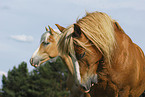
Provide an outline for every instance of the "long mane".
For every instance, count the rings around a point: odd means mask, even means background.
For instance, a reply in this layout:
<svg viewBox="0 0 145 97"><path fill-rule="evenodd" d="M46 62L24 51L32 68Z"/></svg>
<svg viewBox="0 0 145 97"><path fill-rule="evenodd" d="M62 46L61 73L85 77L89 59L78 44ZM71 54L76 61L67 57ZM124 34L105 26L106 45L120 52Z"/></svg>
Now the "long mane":
<svg viewBox="0 0 145 97"><path fill-rule="evenodd" d="M100 51L104 57L104 61L110 64L111 60L111 57L113 53L114 48L116 44L116 42L114 34L114 30L113 23L114 20L110 18L107 14L100 12L95 12L91 13L87 13L86 16L81 19L78 20L77 23L80 27L82 31L85 35ZM68 55L69 51L70 53L74 53L73 44L73 38L71 37L71 33L74 31L73 26L72 24L71 26L70 26L64 30L64 34L61 37L59 41L59 43L58 50L59 50L61 54Z"/></svg>
<svg viewBox="0 0 145 97"><path fill-rule="evenodd" d="M74 30L73 26L74 27L75 26L71 25L70 26L66 28L63 32L63 33L60 38L58 44L58 50L61 55L63 55L68 56L69 54L70 53L74 55L74 49L73 42L73 38L71 36Z"/></svg>

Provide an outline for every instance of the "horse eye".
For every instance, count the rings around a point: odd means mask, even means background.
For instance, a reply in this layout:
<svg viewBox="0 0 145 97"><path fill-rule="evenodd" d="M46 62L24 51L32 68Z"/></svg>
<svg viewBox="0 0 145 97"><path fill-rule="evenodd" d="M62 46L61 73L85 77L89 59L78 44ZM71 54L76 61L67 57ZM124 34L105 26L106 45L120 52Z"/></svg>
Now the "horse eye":
<svg viewBox="0 0 145 97"><path fill-rule="evenodd" d="M43 42L43 45L46 45L51 44L49 42L45 43L47 42Z"/></svg>

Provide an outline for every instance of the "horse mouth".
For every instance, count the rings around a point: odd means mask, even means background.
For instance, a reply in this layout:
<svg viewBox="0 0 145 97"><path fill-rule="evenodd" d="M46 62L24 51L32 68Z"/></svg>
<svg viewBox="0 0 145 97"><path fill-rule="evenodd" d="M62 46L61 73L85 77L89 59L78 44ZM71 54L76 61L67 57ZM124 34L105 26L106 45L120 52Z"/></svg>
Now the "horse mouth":
<svg viewBox="0 0 145 97"><path fill-rule="evenodd" d="M30 64L35 67L39 67L39 66L49 60L53 61L52 62L56 60L57 57L52 58L51 56L51 58L49 57L43 59L38 57L34 57L36 58L31 58L30 60Z"/></svg>
<svg viewBox="0 0 145 97"><path fill-rule="evenodd" d="M86 83L87 84L80 84L80 87L81 91L86 93L90 92L91 88L96 84L98 83L98 78L96 73L95 75L90 78Z"/></svg>
<svg viewBox="0 0 145 97"><path fill-rule="evenodd" d="M90 92L90 88L89 90L85 91L85 93L89 93Z"/></svg>
<svg viewBox="0 0 145 97"><path fill-rule="evenodd" d="M92 83L88 88L82 86L81 85L80 90L85 93L89 93L91 89L91 86L92 88L95 84L96 83Z"/></svg>
<svg viewBox="0 0 145 97"><path fill-rule="evenodd" d="M39 67L43 62L44 64L43 60L35 61L31 58L30 60L30 64L35 67Z"/></svg>

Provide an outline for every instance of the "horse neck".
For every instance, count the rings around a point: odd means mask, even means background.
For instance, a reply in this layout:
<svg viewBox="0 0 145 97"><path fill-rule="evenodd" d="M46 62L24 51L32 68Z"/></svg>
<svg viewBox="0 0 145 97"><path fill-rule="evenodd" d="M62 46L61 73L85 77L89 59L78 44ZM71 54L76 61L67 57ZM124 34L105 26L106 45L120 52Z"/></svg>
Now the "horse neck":
<svg viewBox="0 0 145 97"><path fill-rule="evenodd" d="M70 74L73 75L74 73L74 69L72 61L70 57L70 56L61 55L60 52L58 56L60 56L64 64L67 68ZM57 43L58 43L59 40L61 35L59 34L57 34L55 38ZM57 45L57 47L58 47L58 46Z"/></svg>
<svg viewBox="0 0 145 97"><path fill-rule="evenodd" d="M130 38L127 34L124 34L126 33L122 30L115 29L115 34L116 42L116 46L114 50L114 52L112 56L112 60L113 60L111 65L114 65L114 67L118 66L116 65L127 64L123 62L126 62L126 59L129 59L131 62L132 58L132 56L131 58L129 53L133 52L134 50L134 44ZM133 48L130 48L131 47Z"/></svg>
<svg viewBox="0 0 145 97"><path fill-rule="evenodd" d="M132 42L130 38L123 32L125 31L115 30L115 33L116 45L113 51L113 53L111 57L111 63L109 64L105 62L100 65L99 65L98 69L100 70L99 73L101 76L100 76L102 80L108 76L105 75L114 75L116 71L119 71L124 67L122 66L127 64L127 60L125 63L125 60L129 58L126 58L129 56L124 56L123 53L127 51L123 51L126 50L127 50L128 53L133 52L128 50L129 44L130 43ZM132 61L132 59L129 60ZM105 76L102 76L103 75Z"/></svg>
<svg viewBox="0 0 145 97"><path fill-rule="evenodd" d="M73 75L74 73L74 69L71 57L69 56L60 55L61 58L64 63L64 66L65 64L70 74Z"/></svg>

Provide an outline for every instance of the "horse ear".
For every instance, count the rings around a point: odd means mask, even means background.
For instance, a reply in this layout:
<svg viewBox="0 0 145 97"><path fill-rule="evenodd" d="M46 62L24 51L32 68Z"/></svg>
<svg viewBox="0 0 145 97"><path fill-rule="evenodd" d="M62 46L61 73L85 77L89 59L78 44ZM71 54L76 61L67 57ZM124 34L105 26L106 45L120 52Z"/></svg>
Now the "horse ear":
<svg viewBox="0 0 145 97"><path fill-rule="evenodd" d="M48 31L50 30L46 27L45 26L46 31Z"/></svg>
<svg viewBox="0 0 145 97"><path fill-rule="evenodd" d="M63 30L66 29L58 24L55 24L60 31L61 32L63 32Z"/></svg>
<svg viewBox="0 0 145 97"><path fill-rule="evenodd" d="M117 21L113 20L115 21L113 21L114 29L119 31L124 32L124 31Z"/></svg>
<svg viewBox="0 0 145 97"><path fill-rule="evenodd" d="M79 25L78 24L74 24L74 31L72 35L74 36L72 37L80 37L81 36L81 32L82 32Z"/></svg>
<svg viewBox="0 0 145 97"><path fill-rule="evenodd" d="M53 35L54 34L54 30L48 25L50 34Z"/></svg>

